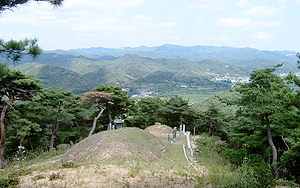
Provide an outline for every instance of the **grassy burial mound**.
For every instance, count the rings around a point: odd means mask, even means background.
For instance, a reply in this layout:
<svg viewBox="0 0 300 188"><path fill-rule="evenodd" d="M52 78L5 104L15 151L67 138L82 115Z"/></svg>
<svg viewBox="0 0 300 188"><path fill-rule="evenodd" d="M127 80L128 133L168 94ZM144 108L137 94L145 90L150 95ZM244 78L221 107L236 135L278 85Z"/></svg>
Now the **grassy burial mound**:
<svg viewBox="0 0 300 188"><path fill-rule="evenodd" d="M107 131L96 134L83 140L70 149L70 150L63 155L62 160L64 162L85 162L93 160L122 160L141 159L147 161L153 161L161 159L162 157L161 149L164 147L164 144L154 136L146 131L136 128L124 128L112 131Z"/></svg>
<svg viewBox="0 0 300 188"><path fill-rule="evenodd" d="M145 131L149 132L150 133L160 133L173 134L173 129L170 127L166 125L152 125L154 126L150 126L145 129Z"/></svg>

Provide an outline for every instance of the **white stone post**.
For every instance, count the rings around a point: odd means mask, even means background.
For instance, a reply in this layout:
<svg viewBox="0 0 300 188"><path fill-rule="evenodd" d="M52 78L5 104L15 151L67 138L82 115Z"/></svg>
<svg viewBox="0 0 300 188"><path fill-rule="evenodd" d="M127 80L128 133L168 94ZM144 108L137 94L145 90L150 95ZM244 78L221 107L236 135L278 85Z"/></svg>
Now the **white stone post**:
<svg viewBox="0 0 300 188"><path fill-rule="evenodd" d="M176 129L178 128L174 127L173 132L173 141L177 140L176 139Z"/></svg>
<svg viewBox="0 0 300 188"><path fill-rule="evenodd" d="M182 125L180 125L180 139L182 139Z"/></svg>

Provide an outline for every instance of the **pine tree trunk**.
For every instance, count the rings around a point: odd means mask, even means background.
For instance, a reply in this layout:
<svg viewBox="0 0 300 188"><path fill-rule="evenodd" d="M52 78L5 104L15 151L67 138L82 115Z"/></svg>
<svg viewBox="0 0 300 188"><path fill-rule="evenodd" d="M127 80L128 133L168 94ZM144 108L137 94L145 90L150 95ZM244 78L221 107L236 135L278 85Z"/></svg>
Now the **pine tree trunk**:
<svg viewBox="0 0 300 188"><path fill-rule="evenodd" d="M181 119L180 124L181 126L182 124L182 115L181 113L181 116L180 121Z"/></svg>
<svg viewBox="0 0 300 188"><path fill-rule="evenodd" d="M52 131L51 135L49 148L49 152L53 152L52 151L54 144L55 136Z"/></svg>
<svg viewBox="0 0 300 188"><path fill-rule="evenodd" d="M277 149L273 142L271 129L270 127L270 123L268 117L266 117L266 124L268 133L268 137L269 145L271 146L273 155L273 159L272 163L274 166L274 171L276 175L277 180L279 178L278 174L277 163Z"/></svg>
<svg viewBox="0 0 300 188"><path fill-rule="evenodd" d="M112 130L112 121L111 112L108 106L108 115L109 121L107 130Z"/></svg>
<svg viewBox="0 0 300 188"><path fill-rule="evenodd" d="M27 137L28 139L28 141L31 147L32 152L34 152L34 149L31 141L29 136Z"/></svg>
<svg viewBox="0 0 300 188"><path fill-rule="evenodd" d="M45 146L45 151L49 150L48 149L48 146L45 138L44 131L42 128L42 134Z"/></svg>
<svg viewBox="0 0 300 188"><path fill-rule="evenodd" d="M88 136L88 137L92 135L95 129L97 120L99 119L106 108L107 107L101 107L101 110L97 116L98 117L95 117L93 122L93 126Z"/></svg>
<svg viewBox="0 0 300 188"><path fill-rule="evenodd" d="M20 146L22 146L24 140L26 136L27 135L24 135L21 140L20 142Z"/></svg>
<svg viewBox="0 0 300 188"><path fill-rule="evenodd" d="M4 105L2 111L1 110L0 122L1 132L0 149L0 170L3 166L4 154L4 143L6 134L5 133L5 127L4 122L6 111L10 105L11 103L11 101L10 101Z"/></svg>
<svg viewBox="0 0 300 188"><path fill-rule="evenodd" d="M57 132L59 128L59 121L60 123L59 117L61 110L62 112L61 105L62 107L62 102L59 102L58 112L56 118L56 125L54 130L51 134L50 144L49 148L49 152L53 152L52 151L54 144L55 135Z"/></svg>
<svg viewBox="0 0 300 188"><path fill-rule="evenodd" d="M212 130L211 131L212 127L213 121L212 118L209 126L209 130L208 137L210 137L212 133L211 134Z"/></svg>

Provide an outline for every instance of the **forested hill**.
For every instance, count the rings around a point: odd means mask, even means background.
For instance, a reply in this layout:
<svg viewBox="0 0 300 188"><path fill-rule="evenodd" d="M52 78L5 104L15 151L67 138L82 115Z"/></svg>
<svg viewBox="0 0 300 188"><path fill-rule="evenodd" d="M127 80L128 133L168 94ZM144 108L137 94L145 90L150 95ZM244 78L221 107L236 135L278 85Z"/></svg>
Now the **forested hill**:
<svg viewBox="0 0 300 188"><path fill-rule="evenodd" d="M211 59L225 61L238 60L253 60L257 59L266 60L274 60L280 62L289 62L293 64L298 61L295 56L296 52L292 51L273 51L259 50L251 48L236 48L223 46L219 47L215 46L184 46L168 44L164 45L151 47L143 46L133 48L129 47L121 48L108 48L98 47L77 49L73 49L68 51L64 51L64 53L68 52L69 54L76 53L83 53L96 56L100 58L106 59L110 58L111 59L125 55L127 53L129 53L151 58L183 59L201 60L206 59Z"/></svg>
<svg viewBox="0 0 300 188"><path fill-rule="evenodd" d="M110 56L113 54L96 54L98 48L94 48L94 53L86 53L87 49L83 52L79 50L64 51L60 50L49 52L45 52L36 59L24 56L19 65L15 68L19 69L25 73L34 75L41 79L40 83L47 87L66 90L71 90L77 94L88 91L92 88L101 84L120 85L129 89L133 92L139 89L146 89L157 90L161 92L176 90L183 85L187 85L191 87L199 87L210 88L216 90L221 90L226 88L218 83L211 82L211 79L217 77L247 77L252 71L257 69L273 67L281 62L284 65L278 69L278 73L285 73L297 71L296 64L297 61L293 64L287 61L282 61L286 56L287 60L295 57L291 56L281 55L278 61L272 60L275 56L274 53L269 53L270 59L237 59L223 60L209 59L196 60L175 58L152 58L130 53L127 53L119 57L115 56ZM166 45L156 50L146 47L141 47L137 49L148 49L149 53L156 53L164 56L163 47L165 51L170 48L169 53L174 55L181 50L179 49L171 51L170 45ZM182 49L182 54L188 54L193 51L196 53L196 46L194 50ZM246 58L252 55L244 54ZM207 47L206 51L212 53ZM107 51L107 49L102 49L102 51ZM224 51L219 51L219 53L224 53ZM112 53L117 51L111 50Z"/></svg>
<svg viewBox="0 0 300 188"><path fill-rule="evenodd" d="M73 91L76 94L85 92L93 89L93 88L98 86L96 82L92 80L90 80L84 77L73 71L59 67L54 66L50 65L41 64L33 63L26 63L28 64L21 65L17 67L18 69L27 74L31 74L39 78L40 79L39 84L41 84L46 88L60 89Z"/></svg>

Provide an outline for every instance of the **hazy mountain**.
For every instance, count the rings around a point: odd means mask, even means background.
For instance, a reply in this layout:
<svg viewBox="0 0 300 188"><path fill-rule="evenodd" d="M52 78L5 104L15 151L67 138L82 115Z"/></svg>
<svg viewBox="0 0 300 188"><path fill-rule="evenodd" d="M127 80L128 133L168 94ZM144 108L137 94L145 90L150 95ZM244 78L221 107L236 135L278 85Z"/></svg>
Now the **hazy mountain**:
<svg viewBox="0 0 300 188"><path fill-rule="evenodd" d="M34 75L41 79L40 83L47 87L59 89L71 90L76 93L82 93L102 84L121 85L135 90L139 88L148 88L171 91L172 89L179 88L183 85L188 85L192 87L215 88L224 88L224 86L212 82L210 78L227 76L232 77L247 77L254 70L264 68L269 68L283 62L283 66L278 69L277 73L285 73L298 71L296 66L297 58L291 55L296 52L282 51L278 52L260 51L255 49L247 48L216 47L212 46L193 46L189 47L174 45L163 45L156 47L149 47L143 46L135 48L126 47L117 49L107 48L98 48L80 49L65 51L61 50L47 51L36 59L26 56L23 58L17 68L25 73ZM295 63L290 62L294 57ZM115 54L124 54L120 57Z"/></svg>
<svg viewBox="0 0 300 188"><path fill-rule="evenodd" d="M125 55L126 53L130 53L146 57L153 58L181 59L188 59L199 60L203 59L226 60L233 60L237 59L242 60L246 60L263 59L274 60L280 62L289 62L296 65L297 59L293 54L296 54L296 52L290 51L273 51L259 50L251 48L236 48L223 46L219 47L213 46L184 46L168 44L159 46L151 47L142 46L133 48L131 47L117 48L108 48L98 47L77 49L69 50L69 52L82 52L92 54L97 54L99 57L104 56L108 56L117 57Z"/></svg>

